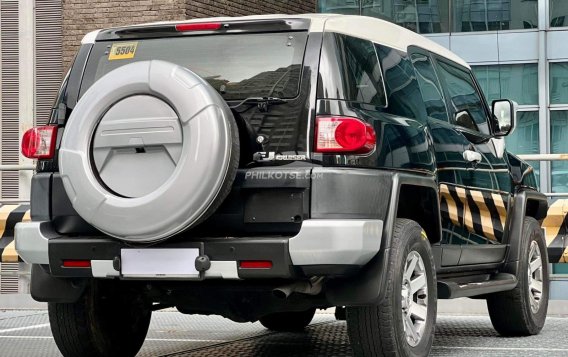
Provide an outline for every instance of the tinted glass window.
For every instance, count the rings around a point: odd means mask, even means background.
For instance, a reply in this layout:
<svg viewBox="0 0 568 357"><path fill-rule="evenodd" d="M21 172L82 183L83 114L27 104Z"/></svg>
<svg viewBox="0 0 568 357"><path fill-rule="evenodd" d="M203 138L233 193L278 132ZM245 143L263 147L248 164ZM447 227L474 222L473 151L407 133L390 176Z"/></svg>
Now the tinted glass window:
<svg viewBox="0 0 568 357"><path fill-rule="evenodd" d="M387 112L394 115L422 120L426 118L426 110L411 60L408 55L404 52L381 45L376 46L384 73L388 97L388 103Z"/></svg>
<svg viewBox="0 0 568 357"><path fill-rule="evenodd" d="M568 63L564 62L565 63L550 63L550 104L568 104Z"/></svg>
<svg viewBox="0 0 568 357"><path fill-rule="evenodd" d="M550 111L551 135L551 149L552 153L563 154L568 153L568 111L561 110L557 111ZM568 192L568 161L552 161L552 192L559 193L564 193Z"/></svg>
<svg viewBox="0 0 568 357"><path fill-rule="evenodd" d="M460 126L487 134L489 134L488 126L485 108L481 97L475 87L472 77L469 72L444 62L438 61L438 67L441 78L444 83L449 96L448 100L451 112L450 115L454 123Z"/></svg>
<svg viewBox="0 0 568 357"><path fill-rule="evenodd" d="M419 33L433 33L448 32L449 14L449 0L394 0L390 1L378 0L362 0L362 15L376 17L386 19L399 25Z"/></svg>
<svg viewBox="0 0 568 357"><path fill-rule="evenodd" d="M318 0L318 12L323 13L333 13L355 15L360 15L360 0Z"/></svg>
<svg viewBox="0 0 568 357"><path fill-rule="evenodd" d="M532 29L538 27L538 0L454 0L452 3L452 31L459 32L482 31L524 29Z"/></svg>
<svg viewBox="0 0 568 357"><path fill-rule="evenodd" d="M564 27L568 26L568 1L564 0L550 0L550 27Z"/></svg>
<svg viewBox="0 0 568 357"><path fill-rule="evenodd" d="M433 66L429 57L422 54L412 54L411 58L413 63L424 102L429 116L439 120L448 121L448 116L444 100L444 96Z"/></svg>
<svg viewBox="0 0 568 357"><path fill-rule="evenodd" d="M307 38L307 32L294 32L290 33L272 33L204 36L190 36L140 40L127 42L135 45L135 51L125 59L114 59L108 54L112 45L120 45L121 41L109 42L100 42L95 44L87 66L87 73L83 82L82 93L95 81L107 73L123 65L138 61L158 59L174 63L190 69L208 82L227 100L242 99L253 96L271 96L287 98L295 97L298 92L303 59Z"/></svg>
<svg viewBox="0 0 568 357"><path fill-rule="evenodd" d="M324 37L324 43L321 56L320 65L319 93L323 98L345 100L381 106L386 104L381 70L374 46L371 42L342 34L326 33Z"/></svg>
<svg viewBox="0 0 568 357"><path fill-rule="evenodd" d="M517 118L515 130L505 138L507 151L508 151L514 154L537 154L540 152L539 147L539 116L537 111L524 111L522 112L517 112ZM535 169L535 173L537 176L537 181L538 183L539 167L540 161L529 161L529 164Z"/></svg>
<svg viewBox="0 0 568 357"><path fill-rule="evenodd" d="M496 99L504 98L513 100L522 105L538 105L538 64L532 64L504 65L492 66L474 66L472 69L488 101L491 102Z"/></svg>

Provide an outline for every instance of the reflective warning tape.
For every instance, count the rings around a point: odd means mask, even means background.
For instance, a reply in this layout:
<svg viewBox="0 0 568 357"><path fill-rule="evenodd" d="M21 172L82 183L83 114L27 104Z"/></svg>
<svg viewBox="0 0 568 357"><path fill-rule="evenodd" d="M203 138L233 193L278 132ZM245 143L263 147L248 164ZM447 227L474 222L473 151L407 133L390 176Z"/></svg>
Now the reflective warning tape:
<svg viewBox="0 0 568 357"><path fill-rule="evenodd" d="M568 208L568 199L557 199L550 203L547 215L542 224L545 233L548 250L549 262L554 263L568 263L568 222L567 218Z"/></svg>
<svg viewBox="0 0 568 357"><path fill-rule="evenodd" d="M480 235L490 240L501 240L506 222L507 207L501 195L484 191L472 190L463 187L441 184L440 189L441 214L443 219L451 221L456 226L465 228L470 232ZM568 263L568 199L557 199L550 203L547 215L542 224L545 233L550 263Z"/></svg>
<svg viewBox="0 0 568 357"><path fill-rule="evenodd" d="M19 205L0 205L0 246L1 262L5 263L21 261L15 249L14 234L14 228L17 223L23 221L31 221L30 212L30 204L21 204Z"/></svg>
<svg viewBox="0 0 568 357"><path fill-rule="evenodd" d="M469 232L474 233L494 241L500 241L502 238L507 215L507 207L506 202L500 194L477 190L473 190L463 187L444 184L440 184L440 188L441 214L443 219L451 221L456 226L466 228Z"/></svg>

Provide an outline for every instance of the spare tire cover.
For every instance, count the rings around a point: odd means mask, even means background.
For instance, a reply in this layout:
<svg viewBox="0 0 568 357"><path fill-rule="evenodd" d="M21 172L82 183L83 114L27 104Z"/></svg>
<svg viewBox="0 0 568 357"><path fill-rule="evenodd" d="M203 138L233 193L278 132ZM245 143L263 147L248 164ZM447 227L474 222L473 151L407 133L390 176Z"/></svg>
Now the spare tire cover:
<svg viewBox="0 0 568 357"><path fill-rule="evenodd" d="M220 95L206 82L190 70L168 62L155 60L128 64L109 73L93 84L76 105L65 128L59 152L59 166L65 189L75 209L82 218L104 233L126 241L146 243L165 239L186 229L202 219L211 207L217 206L227 187L233 181L236 168L234 146L235 123L230 110Z"/></svg>

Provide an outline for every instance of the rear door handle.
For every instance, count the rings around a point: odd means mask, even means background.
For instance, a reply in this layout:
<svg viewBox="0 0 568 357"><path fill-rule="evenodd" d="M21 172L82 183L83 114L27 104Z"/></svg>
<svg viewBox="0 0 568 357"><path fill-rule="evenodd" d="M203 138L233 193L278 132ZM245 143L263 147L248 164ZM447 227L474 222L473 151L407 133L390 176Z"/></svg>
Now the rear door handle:
<svg viewBox="0 0 568 357"><path fill-rule="evenodd" d="M481 162L482 158L481 154L475 151L471 150L465 150L463 153L463 158L468 162L470 162L476 164L480 162Z"/></svg>

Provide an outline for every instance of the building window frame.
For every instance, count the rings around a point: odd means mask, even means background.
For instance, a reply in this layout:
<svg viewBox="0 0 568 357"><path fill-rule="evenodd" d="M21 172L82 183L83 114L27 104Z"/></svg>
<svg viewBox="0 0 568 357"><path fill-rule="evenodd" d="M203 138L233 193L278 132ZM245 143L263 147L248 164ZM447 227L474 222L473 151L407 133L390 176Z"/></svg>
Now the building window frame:
<svg viewBox="0 0 568 357"><path fill-rule="evenodd" d="M543 6L545 10L545 27L547 31L566 31L568 28L568 13L566 16L567 18L566 25L560 26L551 26L551 20L553 19L551 15L552 7L550 3L550 0L538 0L544 2Z"/></svg>
<svg viewBox="0 0 568 357"><path fill-rule="evenodd" d="M537 66L537 76L538 74L537 84L541 76L538 70L538 61L530 59L526 60L510 61L504 61L500 62L496 61L480 62L473 62L469 63L473 73L473 67L486 66L505 66L514 65L533 64ZM518 104L518 111L538 110L540 108L540 104L538 102L538 94L537 97L537 104ZM512 100L514 99L505 97L499 99L508 99ZM489 106L491 106L491 102L488 101Z"/></svg>

